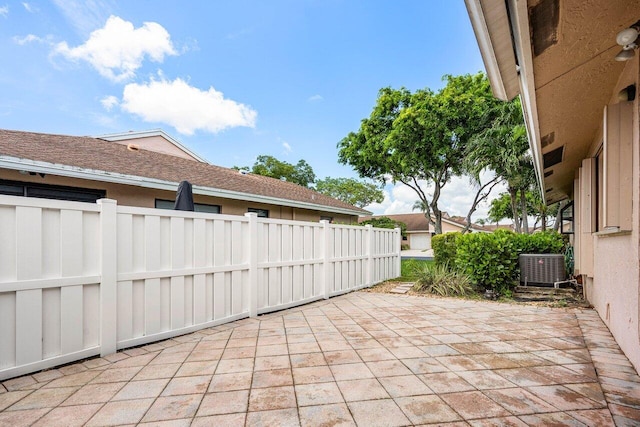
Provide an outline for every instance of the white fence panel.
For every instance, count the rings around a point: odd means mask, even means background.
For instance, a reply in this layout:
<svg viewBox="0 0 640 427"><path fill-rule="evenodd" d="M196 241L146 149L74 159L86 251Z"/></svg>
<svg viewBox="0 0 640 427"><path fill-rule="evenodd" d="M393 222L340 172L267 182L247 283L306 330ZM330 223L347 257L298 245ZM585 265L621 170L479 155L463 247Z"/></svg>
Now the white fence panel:
<svg viewBox="0 0 640 427"><path fill-rule="evenodd" d="M210 326L302 304L368 286L399 275L400 245L399 230L374 229L370 226L363 227L258 218L254 213L245 217L117 206L114 201L103 199L94 204L5 196L0 196L0 380L99 354L106 355L117 350L179 335Z"/></svg>
<svg viewBox="0 0 640 427"><path fill-rule="evenodd" d="M244 217L125 207L118 207L118 325L117 348L123 348L138 345L248 316L247 285L243 280L247 281L248 253L242 234L248 231L248 219Z"/></svg>
<svg viewBox="0 0 640 427"><path fill-rule="evenodd" d="M258 218L257 223L257 241L258 253L257 274L258 278L257 287L258 303L257 308L259 313L279 310L323 298L324 294L323 266L324 262L323 251L323 224Z"/></svg>
<svg viewBox="0 0 640 427"><path fill-rule="evenodd" d="M95 291L100 281L99 261L100 247L97 238L100 210L99 206L90 204L7 196L1 196L0 201L0 379L15 376L99 354L99 319L85 311L85 303L98 312L99 298Z"/></svg>

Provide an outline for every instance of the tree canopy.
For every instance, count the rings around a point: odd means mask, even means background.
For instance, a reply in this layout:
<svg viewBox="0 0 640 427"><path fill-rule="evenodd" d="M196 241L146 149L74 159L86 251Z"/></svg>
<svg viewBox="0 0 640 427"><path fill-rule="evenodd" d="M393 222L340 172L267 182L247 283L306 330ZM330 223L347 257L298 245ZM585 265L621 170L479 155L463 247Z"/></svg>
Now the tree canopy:
<svg viewBox="0 0 640 427"><path fill-rule="evenodd" d="M470 170L477 173L483 169L490 169L507 183L511 213L509 217L513 219L517 232L528 232L528 215L527 192L534 189L535 181L535 174L530 154L526 130L523 119L520 101L517 98L510 102L498 102L488 109L485 114L490 125L473 137L467 149L466 161Z"/></svg>
<svg viewBox="0 0 640 427"><path fill-rule="evenodd" d="M251 168L247 167L240 167L234 166L234 169L241 170L246 170L254 174L272 177L272 178L281 179L300 185L304 187L308 187L316 181L316 176L311 166L304 160L299 160L295 165L287 162L279 160L272 156L268 155L259 155Z"/></svg>
<svg viewBox="0 0 640 427"><path fill-rule="evenodd" d="M488 81L482 72L474 75L445 76L446 86L437 93L425 88L412 93L405 88L393 89L388 87L380 90L376 103L370 116L362 120L358 131L350 133L338 143L340 163L351 165L361 176L384 182L388 176L394 183L400 182L415 190L420 202L428 206L435 219L433 225L437 234L442 232L442 215L438 203L442 189L453 177L464 173L464 161L467 151L466 147L473 136L483 130L487 125L486 111L491 110L498 101L492 96ZM432 189L432 194L425 191L424 180Z"/></svg>
<svg viewBox="0 0 640 427"><path fill-rule="evenodd" d="M380 217L373 217L367 220L360 222L360 225L365 225L369 224L374 227L381 228L387 228L391 229L400 228L402 236L406 236L406 231L407 227L404 222L394 220L388 217L382 216Z"/></svg>
<svg viewBox="0 0 640 427"><path fill-rule="evenodd" d="M334 178L328 177L321 180L317 180L315 186L316 191L355 206L362 208L375 202L380 204L384 199L384 194L378 185L368 182L362 181L352 178Z"/></svg>
<svg viewBox="0 0 640 427"><path fill-rule="evenodd" d="M312 167L303 159L299 160L295 165L268 155L259 155L251 168L234 166L233 169L247 171L254 174L285 180L305 187L314 189L318 192L358 207L363 207L375 202L379 203L383 201L385 195L378 184L352 178L334 178L328 177L318 180Z"/></svg>

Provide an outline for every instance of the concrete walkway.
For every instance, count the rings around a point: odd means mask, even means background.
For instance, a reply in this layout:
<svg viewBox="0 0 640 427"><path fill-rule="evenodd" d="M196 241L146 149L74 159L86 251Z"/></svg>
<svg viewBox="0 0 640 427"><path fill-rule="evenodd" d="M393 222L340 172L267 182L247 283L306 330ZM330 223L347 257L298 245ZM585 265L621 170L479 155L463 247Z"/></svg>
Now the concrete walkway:
<svg viewBox="0 0 640 427"><path fill-rule="evenodd" d="M154 344L6 381L0 387L0 426L123 425L167 421L170 426L317 425L387 426L431 424L457 426L511 425L636 426L640 424L640 380L594 311L556 309L496 303L357 292L317 303L209 329Z"/></svg>

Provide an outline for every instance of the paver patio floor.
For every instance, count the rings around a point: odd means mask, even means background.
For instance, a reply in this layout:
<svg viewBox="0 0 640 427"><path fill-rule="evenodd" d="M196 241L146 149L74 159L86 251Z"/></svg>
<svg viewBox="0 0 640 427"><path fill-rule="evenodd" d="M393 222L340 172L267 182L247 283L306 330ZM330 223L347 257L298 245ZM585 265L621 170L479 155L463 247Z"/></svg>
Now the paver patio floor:
<svg viewBox="0 0 640 427"><path fill-rule="evenodd" d="M325 425L393 426L431 424L457 426L485 426L566 425L575 426L640 425L640 379L594 310L557 309L486 302L357 292L292 309L218 326L180 337L6 381L0 387L0 425L91 426L157 423L174 426Z"/></svg>

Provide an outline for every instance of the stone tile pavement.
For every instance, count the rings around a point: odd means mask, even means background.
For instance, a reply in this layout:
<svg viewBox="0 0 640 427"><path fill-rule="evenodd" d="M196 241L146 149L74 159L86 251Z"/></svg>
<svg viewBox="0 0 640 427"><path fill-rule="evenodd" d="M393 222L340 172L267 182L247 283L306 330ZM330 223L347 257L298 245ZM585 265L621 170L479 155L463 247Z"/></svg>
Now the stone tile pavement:
<svg viewBox="0 0 640 427"><path fill-rule="evenodd" d="M228 324L106 356L6 381L0 385L0 426L148 425L193 426L294 426L335 425L390 426L433 424L453 426L543 426L554 425L587 426L640 426L640 379L594 311L547 308L486 302L357 292L304 306Z"/></svg>

